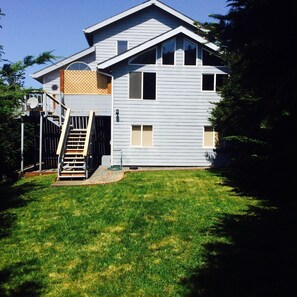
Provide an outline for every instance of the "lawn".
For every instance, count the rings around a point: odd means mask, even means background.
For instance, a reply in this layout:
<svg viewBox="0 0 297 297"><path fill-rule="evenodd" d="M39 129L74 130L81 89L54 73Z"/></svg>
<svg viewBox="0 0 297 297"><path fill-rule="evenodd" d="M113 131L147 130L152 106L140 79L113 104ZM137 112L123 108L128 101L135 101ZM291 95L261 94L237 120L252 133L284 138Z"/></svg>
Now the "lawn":
<svg viewBox="0 0 297 297"><path fill-rule="evenodd" d="M184 280L189 278L198 269L204 269L206 265L206 246L210 244L232 244L232 239L228 235L216 234L213 230L226 215L245 216L251 207L258 207L260 202L252 198L238 195L231 187L225 185L223 178L216 172L205 170L195 171L169 171L128 173L124 179L117 183L106 185L52 188L53 176L46 176L20 180L11 186L1 188L0 237L0 296L159 296L187 296L189 289Z"/></svg>

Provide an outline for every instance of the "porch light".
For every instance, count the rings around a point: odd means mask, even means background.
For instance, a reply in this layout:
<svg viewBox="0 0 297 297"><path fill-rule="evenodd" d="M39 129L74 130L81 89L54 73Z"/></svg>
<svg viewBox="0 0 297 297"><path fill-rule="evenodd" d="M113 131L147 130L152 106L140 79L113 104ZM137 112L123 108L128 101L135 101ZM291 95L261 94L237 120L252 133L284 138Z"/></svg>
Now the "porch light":
<svg viewBox="0 0 297 297"><path fill-rule="evenodd" d="M116 122L119 122L119 109L116 109Z"/></svg>

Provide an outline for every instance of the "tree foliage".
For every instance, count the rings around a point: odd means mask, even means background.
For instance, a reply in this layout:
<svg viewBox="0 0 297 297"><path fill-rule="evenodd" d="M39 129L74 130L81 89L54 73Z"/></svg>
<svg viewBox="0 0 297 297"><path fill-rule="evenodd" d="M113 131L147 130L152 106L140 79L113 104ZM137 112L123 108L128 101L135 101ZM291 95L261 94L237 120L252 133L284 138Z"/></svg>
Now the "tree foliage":
<svg viewBox="0 0 297 297"><path fill-rule="evenodd" d="M37 57L27 56L21 61L13 63L5 63L0 68L0 153L0 182L8 177L19 167L20 161L20 125L19 120L17 120L20 109L20 104L25 96L33 90L24 87L25 73L26 69L31 66L44 64L57 58L50 52L44 52ZM3 54L3 47L0 45L0 62ZM0 10L0 17L4 15ZM29 144L26 142L25 146Z"/></svg>
<svg viewBox="0 0 297 297"><path fill-rule="evenodd" d="M223 100L217 104L212 113L211 120L223 137L232 143L231 157L242 169L252 169L254 173L262 172L270 181L281 180L293 186L294 182L293 174L297 165L296 149L297 141L296 133L297 123L297 94L295 90L295 84L297 80L297 62L293 55L297 52L297 44L292 41L296 32L295 15L297 5L295 1L285 0L280 3L267 0L228 0L229 12L225 15L212 15L218 22L205 25L209 28L208 38L219 45L230 67L230 78L221 91Z"/></svg>

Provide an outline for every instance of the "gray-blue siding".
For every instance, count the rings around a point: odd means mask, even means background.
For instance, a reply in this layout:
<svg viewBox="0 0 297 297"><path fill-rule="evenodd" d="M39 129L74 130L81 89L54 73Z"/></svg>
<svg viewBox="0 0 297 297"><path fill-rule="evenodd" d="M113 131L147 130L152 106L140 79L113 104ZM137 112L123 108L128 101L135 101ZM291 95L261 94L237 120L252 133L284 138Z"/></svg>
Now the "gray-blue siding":
<svg viewBox="0 0 297 297"><path fill-rule="evenodd" d="M113 128L113 144L114 164L120 164L121 151L124 165L163 166L207 166L211 164L208 157L214 154L213 149L207 149L203 147L203 136L204 126L210 125L209 121L210 111L213 107L212 102L219 102L220 96L215 92L205 92L201 91L202 73L225 73L224 69L202 66L199 58L197 66L183 66L184 55L182 38L180 37L177 42L176 61L176 66L161 66L160 51L158 47L158 57L157 65L136 66L127 64L127 61L115 66L112 71L115 78L114 85L114 105L113 116L116 109L120 111L119 122L114 121ZM129 75L131 71L157 72L157 100L129 100ZM153 148L141 148L131 147L131 125L153 125Z"/></svg>
<svg viewBox="0 0 297 297"><path fill-rule="evenodd" d="M187 28L193 29L193 27L181 20L169 14L155 6L151 6L122 20L112 24L95 33L94 38L94 44L96 44L96 59L98 63L117 55L117 40L124 40L128 41L128 49L130 49L157 36L182 25Z"/></svg>

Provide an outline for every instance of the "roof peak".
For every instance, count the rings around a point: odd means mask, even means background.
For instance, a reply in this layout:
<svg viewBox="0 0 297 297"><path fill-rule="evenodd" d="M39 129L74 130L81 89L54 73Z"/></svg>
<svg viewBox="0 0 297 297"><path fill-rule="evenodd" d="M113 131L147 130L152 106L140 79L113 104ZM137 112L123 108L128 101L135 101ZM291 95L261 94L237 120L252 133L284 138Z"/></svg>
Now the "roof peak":
<svg viewBox="0 0 297 297"><path fill-rule="evenodd" d="M90 46L93 45L92 36L94 32L104 27L135 13L144 9L152 5L154 5L159 8L176 17L193 26L194 26L194 21L193 19L174 9L160 1L156 0L148 0L123 12L118 14L98 23L87 28L83 30L86 37L88 41Z"/></svg>

